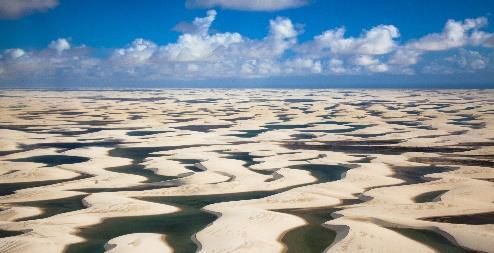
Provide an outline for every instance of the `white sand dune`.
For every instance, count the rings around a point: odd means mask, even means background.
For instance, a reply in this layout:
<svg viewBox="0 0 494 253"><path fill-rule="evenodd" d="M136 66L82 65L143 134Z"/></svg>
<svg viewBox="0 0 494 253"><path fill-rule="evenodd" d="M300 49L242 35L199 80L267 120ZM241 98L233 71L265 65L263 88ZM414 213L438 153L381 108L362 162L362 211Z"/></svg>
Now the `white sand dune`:
<svg viewBox="0 0 494 253"><path fill-rule="evenodd" d="M0 252L32 253L79 252L70 245L95 243L100 252L175 252L178 246L205 253L234 252L295 252L284 240L291 232L310 231L295 238L304 249L316 245L316 252L436 252L450 249L494 252L494 162L494 108L492 91L462 90L440 91L387 90L219 90L170 89L142 91L55 91L4 90L0 105ZM93 235L98 241L84 233L89 228L99 229L107 218L127 217L130 227L137 216L142 218L130 233L115 231ZM155 215L172 218L174 228L145 226L145 219ZM322 231L334 231L337 238L318 239ZM148 198L161 198L169 201L153 202ZM42 157L41 162L29 161L33 157ZM337 165L347 168L336 173ZM311 210L326 210L312 215ZM83 159L73 163L69 159ZM413 231L421 235L414 238Z"/></svg>

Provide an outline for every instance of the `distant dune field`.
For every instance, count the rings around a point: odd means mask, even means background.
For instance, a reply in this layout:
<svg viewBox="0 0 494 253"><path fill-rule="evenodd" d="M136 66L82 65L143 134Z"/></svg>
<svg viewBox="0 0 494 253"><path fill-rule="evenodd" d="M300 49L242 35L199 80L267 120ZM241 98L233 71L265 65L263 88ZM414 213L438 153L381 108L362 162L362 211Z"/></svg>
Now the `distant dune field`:
<svg viewBox="0 0 494 253"><path fill-rule="evenodd" d="M0 252L18 253L167 252L192 253L256 252L260 253L373 252L494 252L494 90L359 90L231 89L158 89L151 90L0 90Z"/></svg>

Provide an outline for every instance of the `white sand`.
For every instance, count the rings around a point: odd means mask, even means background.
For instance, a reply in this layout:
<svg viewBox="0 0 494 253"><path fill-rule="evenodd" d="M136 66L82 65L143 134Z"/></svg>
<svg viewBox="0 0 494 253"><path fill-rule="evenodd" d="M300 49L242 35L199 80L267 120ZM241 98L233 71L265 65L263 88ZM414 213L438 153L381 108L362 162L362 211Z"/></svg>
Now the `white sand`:
<svg viewBox="0 0 494 253"><path fill-rule="evenodd" d="M287 248L281 241L285 233L307 223L301 217L280 212L284 209L298 209L336 207L341 208L323 225L337 232L337 238L325 252L434 252L430 247L388 228L406 228L423 229L437 232L458 246L485 252L494 252L494 224L454 224L427 220L428 217L472 215L494 211L494 174L492 170L494 110L492 91L458 91L354 90L350 93L340 90L183 90L127 91L2 91L11 96L0 99L0 118L3 126L0 132L0 184L69 180L61 183L18 190L13 194L0 197L0 229L27 231L22 235L0 238L0 252L38 253L61 252L67 245L85 241L76 234L84 226L97 226L104 218L175 213L180 208L135 199L146 196L185 196L272 191L272 195L258 199L213 203L202 208L219 216L215 221L199 231L193 238L200 247L200 252L282 252ZM55 142L70 143L120 141L120 147L169 147L169 150L157 151L142 161L143 171L176 178L165 182L147 183L144 175L108 171L107 168L130 165L132 159L110 156L109 152L113 147L94 146L71 149L35 146ZM131 234L110 238L106 245L106 252L173 252L164 239L168 235L136 231ZM41 214L42 209L22 205L23 202L50 200L82 196L85 208L37 220L15 221ZM395 176L396 167L430 166L430 163L453 167L457 170L425 175L432 181L411 184ZM292 166L309 164L344 165L352 167L337 181L320 183L311 173ZM70 155L90 158L87 162L49 167L42 164L11 161L41 155ZM472 148L462 152L390 152L403 148ZM111 190L117 188L151 186L157 189L85 193L84 190L95 188ZM286 145L293 141L302 141L315 145L326 145L327 149L294 149ZM236 136L246 130L266 129L267 125L281 125L287 129L274 129L249 137ZM416 197L435 191L446 192L426 203L417 203ZM163 131L155 134L137 136L127 135L131 131ZM78 115L63 114L53 108L82 113ZM181 163L178 159L200 160L194 164ZM18 117L43 111L33 119ZM216 99L210 103L193 103L199 99ZM307 102L290 102L285 99L312 99ZM358 125L370 125L351 132L346 131ZM373 159L367 163L358 163L366 155ZM198 131L176 128L191 126L198 127ZM206 125L220 125L224 128L206 129ZM461 121L465 115L475 117L472 121ZM363 203L341 205L358 199ZM308 125L304 128L292 128L291 125ZM14 106L25 106L18 110L9 110ZM150 97L162 97L158 100L146 100ZM234 154L247 161L234 159ZM87 128L103 128L92 132ZM373 147L366 152L358 149ZM77 136L69 131L81 131ZM381 151L382 147L388 147L388 152ZM442 109L441 104L451 105ZM82 176L87 178L70 180Z"/></svg>

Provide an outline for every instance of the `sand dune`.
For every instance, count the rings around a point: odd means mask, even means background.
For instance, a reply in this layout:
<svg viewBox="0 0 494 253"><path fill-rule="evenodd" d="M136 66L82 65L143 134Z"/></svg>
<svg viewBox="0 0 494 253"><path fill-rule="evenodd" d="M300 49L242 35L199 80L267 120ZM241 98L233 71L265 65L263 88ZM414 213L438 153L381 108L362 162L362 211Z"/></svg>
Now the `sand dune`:
<svg viewBox="0 0 494 253"><path fill-rule="evenodd" d="M29 91L3 90L0 104L0 252L110 252L323 252L465 252L469 251L494 252L494 144L494 106L491 91L461 90L416 91L412 90L217 90L172 89L133 91Z"/></svg>

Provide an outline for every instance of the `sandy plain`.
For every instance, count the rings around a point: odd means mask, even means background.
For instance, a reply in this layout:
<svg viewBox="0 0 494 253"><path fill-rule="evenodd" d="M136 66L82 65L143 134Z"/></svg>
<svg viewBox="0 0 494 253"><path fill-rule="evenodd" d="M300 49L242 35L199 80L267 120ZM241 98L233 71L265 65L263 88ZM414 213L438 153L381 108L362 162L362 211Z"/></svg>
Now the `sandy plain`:
<svg viewBox="0 0 494 253"><path fill-rule="evenodd" d="M264 252L494 252L494 91L487 90L278 90L167 89L106 91L2 90L0 96L0 252L65 252L69 253L86 252Z"/></svg>

